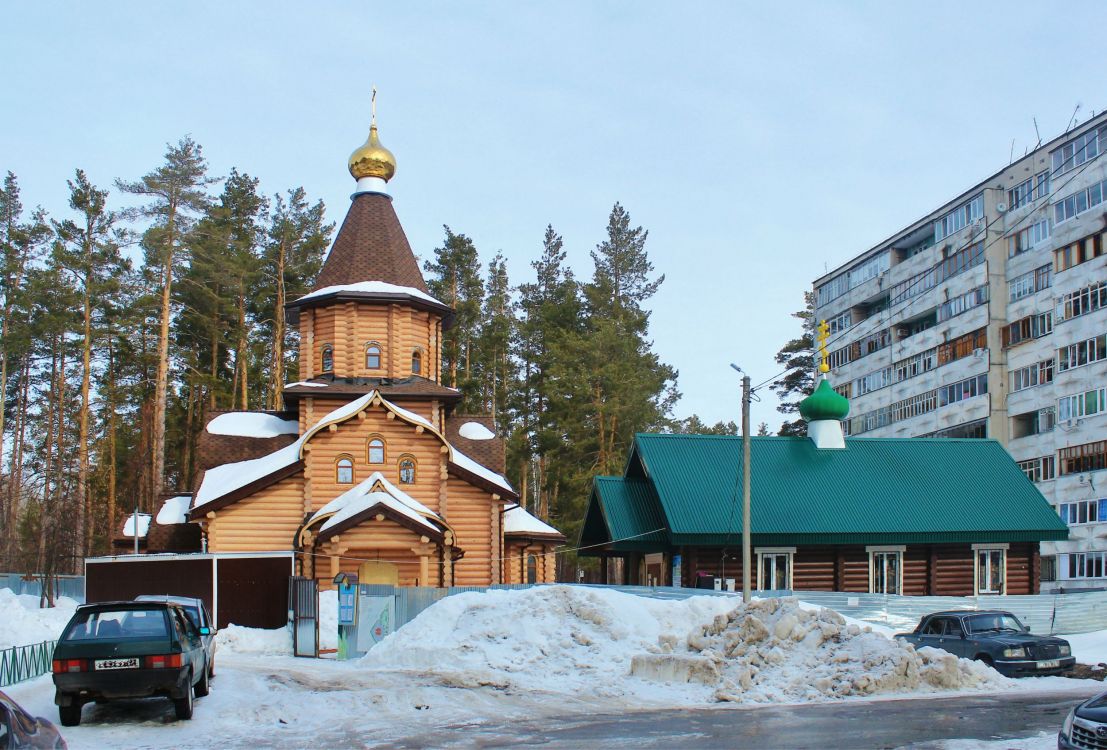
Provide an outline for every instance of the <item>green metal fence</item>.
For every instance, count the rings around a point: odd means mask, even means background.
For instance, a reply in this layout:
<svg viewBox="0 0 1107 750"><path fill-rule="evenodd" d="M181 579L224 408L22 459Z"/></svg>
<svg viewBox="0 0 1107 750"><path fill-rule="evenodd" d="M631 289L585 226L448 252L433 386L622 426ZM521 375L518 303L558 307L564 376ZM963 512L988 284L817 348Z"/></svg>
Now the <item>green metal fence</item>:
<svg viewBox="0 0 1107 750"><path fill-rule="evenodd" d="M57 641L45 641L40 643L0 650L0 687L9 685L33 678L51 671L51 662L53 650Z"/></svg>

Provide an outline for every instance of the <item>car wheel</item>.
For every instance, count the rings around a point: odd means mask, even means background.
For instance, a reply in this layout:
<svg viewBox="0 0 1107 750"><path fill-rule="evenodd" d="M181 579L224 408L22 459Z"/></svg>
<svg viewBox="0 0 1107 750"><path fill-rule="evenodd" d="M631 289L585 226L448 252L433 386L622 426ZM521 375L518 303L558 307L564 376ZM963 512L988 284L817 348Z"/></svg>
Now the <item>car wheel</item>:
<svg viewBox="0 0 1107 750"><path fill-rule="evenodd" d="M990 667L994 667L994 662L991 656L984 654L978 654L975 659Z"/></svg>
<svg viewBox="0 0 1107 750"><path fill-rule="evenodd" d="M190 673L186 686L185 697L173 700L177 719L182 720L188 720L192 718L193 712L193 690L191 682L191 675Z"/></svg>
<svg viewBox="0 0 1107 750"><path fill-rule="evenodd" d="M206 668L203 672L203 675L200 681L195 685L195 696L198 698L207 696L209 693L209 672Z"/></svg>
<svg viewBox="0 0 1107 750"><path fill-rule="evenodd" d="M214 669L214 661L212 660L209 664L208 675L209 673L209 679L214 678L215 674Z"/></svg>
<svg viewBox="0 0 1107 750"><path fill-rule="evenodd" d="M60 721L63 726L78 726L81 721L82 706L79 704L64 706L59 706L59 711Z"/></svg>

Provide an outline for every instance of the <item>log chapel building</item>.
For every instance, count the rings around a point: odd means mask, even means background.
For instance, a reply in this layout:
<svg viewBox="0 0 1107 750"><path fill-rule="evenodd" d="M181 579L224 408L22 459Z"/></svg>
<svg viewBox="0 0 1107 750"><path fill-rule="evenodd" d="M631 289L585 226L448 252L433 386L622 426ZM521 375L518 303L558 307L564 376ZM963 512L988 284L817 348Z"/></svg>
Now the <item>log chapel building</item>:
<svg viewBox="0 0 1107 750"><path fill-rule="evenodd" d="M554 581L554 549L565 537L515 504L518 496L503 474L504 446L491 417L459 414L460 391L442 384L442 337L453 321L453 309L431 296L385 187L397 168L395 158L380 142L374 117L368 140L350 156L349 170L357 182L351 205L311 292L285 305L289 324L299 331L299 380L283 388L284 412L229 412L210 415L198 445L201 475L192 498L171 498L158 514L153 530L185 522L198 527L208 553L294 551L299 572L327 587L339 572L357 574L361 582L414 586L451 586Z"/></svg>

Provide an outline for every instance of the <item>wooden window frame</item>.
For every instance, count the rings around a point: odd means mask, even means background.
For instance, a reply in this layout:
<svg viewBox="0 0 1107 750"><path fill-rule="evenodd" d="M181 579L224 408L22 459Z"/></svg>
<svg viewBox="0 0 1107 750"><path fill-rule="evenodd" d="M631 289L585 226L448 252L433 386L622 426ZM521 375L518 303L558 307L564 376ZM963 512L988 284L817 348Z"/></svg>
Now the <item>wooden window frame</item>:
<svg viewBox="0 0 1107 750"><path fill-rule="evenodd" d="M320 362L321 372L326 373L334 373L334 348L332 344L326 343L328 344L323 344L320 350ZM330 361L330 367L327 366L328 357Z"/></svg>
<svg viewBox="0 0 1107 750"><path fill-rule="evenodd" d="M411 360L411 374L423 376L423 367L424 353L422 347L417 347L412 351ZM416 367L416 361L418 361L418 367Z"/></svg>
<svg viewBox="0 0 1107 750"><path fill-rule="evenodd" d="M387 463L387 443L382 435L378 434L371 434L367 440L366 445L366 456L368 465L383 465ZM375 440L381 442L381 461L372 461L372 445Z"/></svg>
<svg viewBox="0 0 1107 750"><path fill-rule="evenodd" d="M335 480L336 484L344 485L349 484L351 485L356 483L355 468L355 463L352 456L348 454L341 454L335 460ZM349 461L350 477L350 481L346 482L342 481L339 473L343 467L342 463Z"/></svg>
<svg viewBox="0 0 1107 750"><path fill-rule="evenodd" d="M370 370L380 370L383 366L383 349L379 342L371 341L366 344L365 349L365 369ZM377 364L374 366L369 363L370 350L376 349Z"/></svg>
<svg viewBox="0 0 1107 750"><path fill-rule="evenodd" d="M406 453L398 457L397 462L397 473L398 483L402 485L415 485L418 475L418 462L412 454ZM405 461L410 461L412 465L412 478L410 482L405 482L403 478L403 465Z"/></svg>

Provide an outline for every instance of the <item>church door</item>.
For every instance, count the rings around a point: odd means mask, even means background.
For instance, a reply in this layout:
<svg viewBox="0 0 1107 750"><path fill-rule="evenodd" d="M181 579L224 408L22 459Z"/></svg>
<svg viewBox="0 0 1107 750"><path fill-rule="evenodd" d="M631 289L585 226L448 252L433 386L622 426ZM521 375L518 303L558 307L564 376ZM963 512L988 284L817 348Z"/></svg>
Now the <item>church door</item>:
<svg viewBox="0 0 1107 750"><path fill-rule="evenodd" d="M395 564L383 562L367 561L360 565L358 571L358 583L363 584L381 584L398 586L398 569Z"/></svg>

